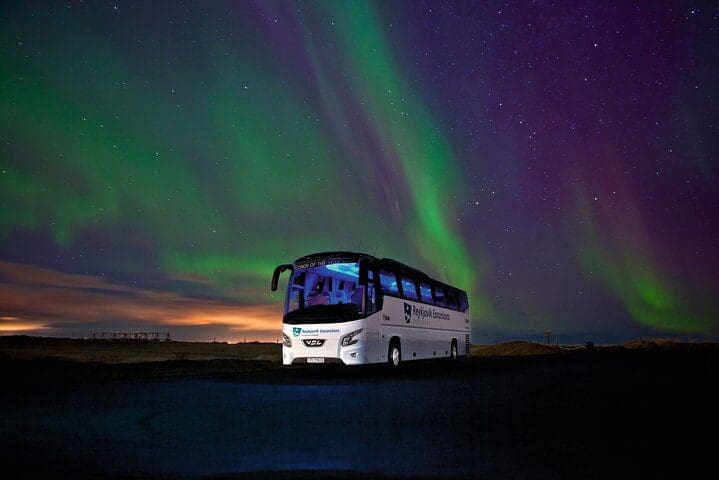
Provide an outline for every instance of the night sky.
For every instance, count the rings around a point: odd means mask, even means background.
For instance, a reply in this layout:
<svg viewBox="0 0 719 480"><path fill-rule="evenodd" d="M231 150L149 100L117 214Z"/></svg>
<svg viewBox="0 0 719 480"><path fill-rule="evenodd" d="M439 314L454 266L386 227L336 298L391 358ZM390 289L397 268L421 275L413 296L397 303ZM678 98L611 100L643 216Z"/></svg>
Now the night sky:
<svg viewBox="0 0 719 480"><path fill-rule="evenodd" d="M636 337L718 338L719 334L719 4L697 2L394 2L19 2L0 5L0 332L83 337L94 331L161 331L188 340L275 340L279 335L283 294L268 291L273 267L310 253L329 250L358 250L403 261L469 291L474 343L538 336L550 329L564 341L618 342Z"/></svg>

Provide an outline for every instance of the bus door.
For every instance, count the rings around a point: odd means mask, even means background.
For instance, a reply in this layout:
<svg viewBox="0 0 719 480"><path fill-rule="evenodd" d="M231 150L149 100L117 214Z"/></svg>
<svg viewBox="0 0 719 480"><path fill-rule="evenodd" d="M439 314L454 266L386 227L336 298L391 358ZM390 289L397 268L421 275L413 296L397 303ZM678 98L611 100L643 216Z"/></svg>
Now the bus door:
<svg viewBox="0 0 719 480"><path fill-rule="evenodd" d="M370 264L362 262L360 266L362 280L365 284L366 297L365 298L365 324L364 326L366 334L366 362L372 362L380 361L381 349L380 316L378 303L380 283L376 281L376 276L372 266Z"/></svg>

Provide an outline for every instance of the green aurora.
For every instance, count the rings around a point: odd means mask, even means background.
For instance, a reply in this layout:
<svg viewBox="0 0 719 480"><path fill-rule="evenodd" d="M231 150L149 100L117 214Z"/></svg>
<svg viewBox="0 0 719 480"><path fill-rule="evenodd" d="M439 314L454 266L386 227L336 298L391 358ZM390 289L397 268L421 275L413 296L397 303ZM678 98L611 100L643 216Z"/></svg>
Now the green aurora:
<svg viewBox="0 0 719 480"><path fill-rule="evenodd" d="M427 110L416 100L407 104L401 99L416 98L401 79L373 13L367 6L352 5L353 11L337 12L347 70L368 72L352 86L368 110L362 113L372 128L372 137L383 146L383 158L397 174L391 178L401 212L390 226L384 206L375 200L373 170L358 162L346 161L341 175L334 174L334 164L347 156L322 122L318 110L306 101L299 86L289 83L275 61L248 49L234 49L208 38L208 49L226 52L201 79L177 58L169 59L177 73L169 83L157 69L142 65L94 30L82 27L65 30L46 28L32 41L52 49L45 54L60 59L63 51L72 50L75 55L52 67L10 48L0 71L0 130L14 141L3 143L0 183L0 228L5 234L21 229L48 233L59 246L70 247L78 234L97 228L112 232L118 243L140 238L154 250L158 269L171 278L192 276L212 284L218 294L229 294L237 283L251 284L261 298L271 299L265 288L273 266L313 251L363 248L416 264L447 281L466 286L480 312L487 312L489 304L479 290L472 258L453 222L462 184L448 141ZM126 257L117 266L128 276L145 267ZM21 33L3 30L4 46ZM202 95L192 95L201 84Z"/></svg>
<svg viewBox="0 0 719 480"><path fill-rule="evenodd" d="M232 316L223 306L251 307L262 319L280 317L281 294L268 291L273 267L315 251L358 250L398 259L469 292L474 331L487 340L532 335L545 329L572 334L579 340L596 334L613 341L636 335L717 335L717 289L715 153L712 102L699 94L718 77L711 66L681 64L696 45L687 43L676 57L647 47L666 33L644 28L622 46L630 57L621 59L612 38L593 41L577 22L558 25L543 33L535 7L522 11L485 5L426 8L400 2L312 2L297 4L270 1L227 8L219 4L170 9L131 4L116 6L4 4L0 11L0 261L14 274L0 272L0 288L16 287L17 265L101 278L105 282L182 299L218 302L221 318ZM0 306L0 317L52 325L52 312L35 313L29 299L14 310ZM516 43L506 26L529 25L531 41ZM666 94L664 100L646 90L649 83ZM118 313L114 326L126 320Z"/></svg>

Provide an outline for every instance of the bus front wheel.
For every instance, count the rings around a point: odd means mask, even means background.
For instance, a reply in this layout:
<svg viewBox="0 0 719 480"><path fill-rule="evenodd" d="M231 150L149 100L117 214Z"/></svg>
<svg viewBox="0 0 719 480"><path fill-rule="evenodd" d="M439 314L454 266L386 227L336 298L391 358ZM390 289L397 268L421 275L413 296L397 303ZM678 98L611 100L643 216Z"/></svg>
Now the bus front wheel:
<svg viewBox="0 0 719 480"><path fill-rule="evenodd" d="M399 340L395 338L390 343L388 353L388 364L392 367L398 367L401 361L401 349Z"/></svg>

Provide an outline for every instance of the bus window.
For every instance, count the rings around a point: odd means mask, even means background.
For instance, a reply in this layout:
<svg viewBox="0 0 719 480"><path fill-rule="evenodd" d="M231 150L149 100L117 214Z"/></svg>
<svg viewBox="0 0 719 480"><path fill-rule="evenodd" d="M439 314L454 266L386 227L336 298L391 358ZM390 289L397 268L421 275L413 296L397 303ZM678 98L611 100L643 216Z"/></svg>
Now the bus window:
<svg viewBox="0 0 719 480"><path fill-rule="evenodd" d="M366 309L365 314L371 314L377 312L377 299L376 284L373 282L369 282L367 288L367 298Z"/></svg>
<svg viewBox="0 0 719 480"><path fill-rule="evenodd" d="M381 289L383 293L395 296L399 296L399 291L395 273L390 271L385 270L381 270L379 275L380 279Z"/></svg>
<svg viewBox="0 0 719 480"><path fill-rule="evenodd" d="M435 301L436 305L442 307L446 308L447 306L445 298L444 289L445 288L436 285L435 290Z"/></svg>
<svg viewBox="0 0 719 480"><path fill-rule="evenodd" d="M294 270L289 291L287 306L287 312L313 307L329 305L343 305L352 304L356 306L358 312L362 312L366 309L365 300L365 289L364 285L358 285L356 271L356 264L351 262L342 262Z"/></svg>
<svg viewBox="0 0 719 480"><path fill-rule="evenodd" d="M402 277L402 283L403 297L407 299L414 300L418 300L416 285L414 279L406 277Z"/></svg>
<svg viewBox="0 0 719 480"><path fill-rule="evenodd" d="M465 312L467 311L468 307L468 303L467 296L466 292L459 292L459 307L460 311Z"/></svg>
<svg viewBox="0 0 719 480"><path fill-rule="evenodd" d="M360 285L355 286L352 282L349 284L350 288L350 302L358 306L360 312L364 311L365 305L365 290L364 286ZM343 290L335 293L335 297L338 299L337 303L346 303L341 299L345 299L348 292L347 290Z"/></svg>
<svg viewBox="0 0 719 480"><path fill-rule="evenodd" d="M293 273L290 283L287 307L286 311L292 311L304 308L304 298L305 300L304 291L304 274L299 274Z"/></svg>
<svg viewBox="0 0 719 480"><path fill-rule="evenodd" d="M367 293L366 308L365 313L369 315L370 314L375 313L378 309L377 305L378 303L378 296L377 287L373 270L369 269L367 273L367 277L368 281L367 286Z"/></svg>
<svg viewBox="0 0 719 480"><path fill-rule="evenodd" d="M451 289L447 289L446 296L447 294L447 304L449 308L456 310L458 309L457 297L455 291Z"/></svg>
<svg viewBox="0 0 719 480"><path fill-rule="evenodd" d="M420 293L422 302L433 304L434 302L432 297L430 285L424 282L420 282Z"/></svg>

